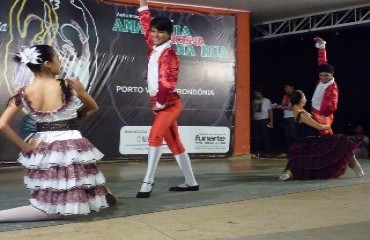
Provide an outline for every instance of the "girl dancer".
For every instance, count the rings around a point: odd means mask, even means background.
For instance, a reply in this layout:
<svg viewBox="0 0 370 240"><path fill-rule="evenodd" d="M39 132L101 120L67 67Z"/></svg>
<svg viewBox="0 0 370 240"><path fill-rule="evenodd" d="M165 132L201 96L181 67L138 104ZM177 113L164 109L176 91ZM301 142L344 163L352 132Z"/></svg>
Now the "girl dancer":
<svg viewBox="0 0 370 240"><path fill-rule="evenodd" d="M77 129L77 117L89 117L99 109L94 99L84 90L83 85L75 79L69 80L54 79L60 72L60 63L57 52L49 45L35 45L22 51L16 59L26 64L35 75L34 81L29 85L21 88L9 101L7 107L0 118L0 129L8 139L20 148L22 152L17 160L26 168L24 182L27 188L31 190L30 205L12 209L0 211L0 221L32 221L56 219L64 215L70 215L87 214L117 203L117 199L104 187L105 179L102 173L98 168L96 162L102 158L103 154L85 138L81 134ZM18 135L9 125L13 118L22 108L34 119L37 125L37 132L24 141ZM83 106L82 111L78 111L82 101Z"/></svg>
<svg viewBox="0 0 370 240"><path fill-rule="evenodd" d="M306 99L304 94L301 90L297 90L292 93L290 100L293 106L293 114L297 124L298 141L291 145L291 151L288 157L289 161L284 172L279 179L284 181L290 179L324 179L337 178L344 174L348 166L354 170L359 177L364 176L364 172L355 157L354 152L357 146L355 142L351 140L349 136L342 134L328 134L320 136L318 131L331 129L330 125L321 124L312 118L312 115L304 110Z"/></svg>

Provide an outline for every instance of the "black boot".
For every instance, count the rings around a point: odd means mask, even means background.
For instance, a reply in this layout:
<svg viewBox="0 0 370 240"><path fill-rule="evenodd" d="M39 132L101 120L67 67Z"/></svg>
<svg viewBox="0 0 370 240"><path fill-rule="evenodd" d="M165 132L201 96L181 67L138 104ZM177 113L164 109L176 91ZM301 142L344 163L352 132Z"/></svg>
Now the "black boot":
<svg viewBox="0 0 370 240"><path fill-rule="evenodd" d="M152 193L154 187L154 183L152 183L142 182L145 184L150 184L152 186L150 191L148 192L138 192L136 196L136 198L149 198L151 194L151 191Z"/></svg>
<svg viewBox="0 0 370 240"><path fill-rule="evenodd" d="M180 187L178 186L172 187L168 190L170 191L178 192L193 191L199 191L199 185L191 186L186 185L188 186L184 187Z"/></svg>

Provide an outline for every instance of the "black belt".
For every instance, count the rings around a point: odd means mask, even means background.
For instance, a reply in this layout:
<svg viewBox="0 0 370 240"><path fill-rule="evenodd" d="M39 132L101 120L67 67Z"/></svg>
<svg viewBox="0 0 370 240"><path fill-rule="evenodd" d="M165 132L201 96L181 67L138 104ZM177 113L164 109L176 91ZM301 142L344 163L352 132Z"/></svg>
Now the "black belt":
<svg viewBox="0 0 370 240"><path fill-rule="evenodd" d="M69 119L71 120L66 120L51 122L40 122L36 123L37 131L37 132L54 131L74 130L76 130L78 129L78 125L76 119Z"/></svg>

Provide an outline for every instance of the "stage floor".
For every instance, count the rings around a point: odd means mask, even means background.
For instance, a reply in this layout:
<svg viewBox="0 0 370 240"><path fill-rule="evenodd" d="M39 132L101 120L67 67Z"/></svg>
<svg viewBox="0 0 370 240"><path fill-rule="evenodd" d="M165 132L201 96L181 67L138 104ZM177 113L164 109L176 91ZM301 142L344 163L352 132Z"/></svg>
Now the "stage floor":
<svg viewBox="0 0 370 240"><path fill-rule="evenodd" d="M283 159L250 159L244 156L226 159L211 159L193 160L193 168L201 189L197 192L174 193L167 191L169 187L182 183L183 179L175 161L161 161L158 167L154 191L149 199L136 199L135 197L146 169L146 163L137 161L108 163L100 165L107 179L109 186L119 199L120 205L116 208L105 209L100 212L78 219L69 220L22 223L0 223L0 238L5 240L18 239L37 240L48 239L200 239L282 239L286 240L293 239L370 239L370 210L368 202L370 198L370 178L369 173L363 178L358 178L350 168L341 179L322 181L292 181L282 182L277 179L287 161ZM0 167L0 210L28 204L29 191L23 187L22 167ZM366 173L370 172L370 160L360 160Z"/></svg>

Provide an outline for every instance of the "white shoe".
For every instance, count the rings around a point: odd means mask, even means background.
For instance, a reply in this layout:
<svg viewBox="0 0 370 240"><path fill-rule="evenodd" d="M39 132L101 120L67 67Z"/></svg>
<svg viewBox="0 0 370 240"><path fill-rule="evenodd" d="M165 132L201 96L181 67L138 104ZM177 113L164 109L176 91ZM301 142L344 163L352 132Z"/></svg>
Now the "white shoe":
<svg viewBox="0 0 370 240"><path fill-rule="evenodd" d="M286 158L287 156L287 154L285 153L283 153L277 156L279 158Z"/></svg>
<svg viewBox="0 0 370 240"><path fill-rule="evenodd" d="M198 184L194 176L191 165L191 161L189 155L185 152L182 153L174 156L178 164L180 169L184 176L185 180L185 184L188 186L198 186Z"/></svg>
<svg viewBox="0 0 370 240"><path fill-rule="evenodd" d="M290 170L286 170L283 174L280 175L279 180L284 181L288 180L293 178L293 175L291 171Z"/></svg>
<svg viewBox="0 0 370 240"><path fill-rule="evenodd" d="M365 174L360 164L357 162L357 163L353 168L353 169L357 175L357 176L362 177L364 177Z"/></svg>

